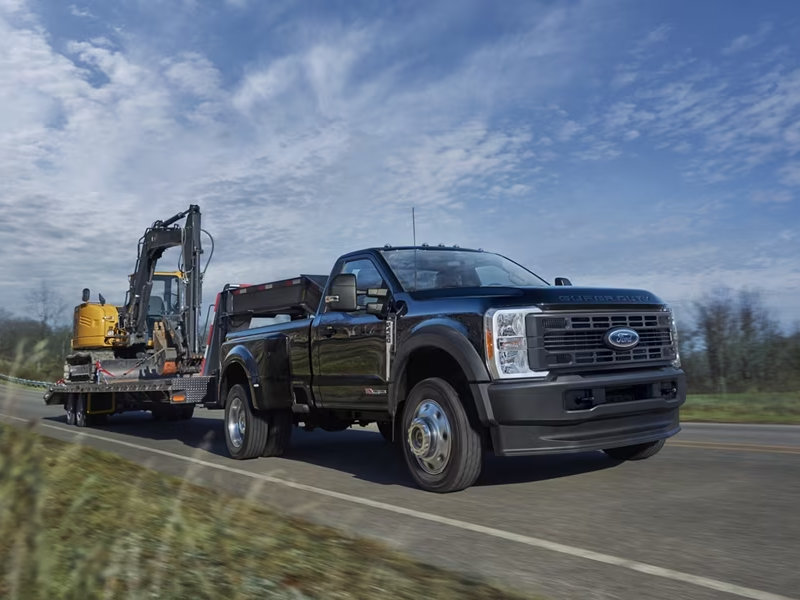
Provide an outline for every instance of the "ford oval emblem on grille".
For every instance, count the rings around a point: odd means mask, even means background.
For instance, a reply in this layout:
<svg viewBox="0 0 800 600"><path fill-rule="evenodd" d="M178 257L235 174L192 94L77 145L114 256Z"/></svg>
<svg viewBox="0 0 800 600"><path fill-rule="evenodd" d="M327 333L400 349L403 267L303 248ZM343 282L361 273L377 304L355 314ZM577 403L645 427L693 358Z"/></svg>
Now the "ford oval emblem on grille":
<svg viewBox="0 0 800 600"><path fill-rule="evenodd" d="M608 331L604 336L604 341L607 346L615 350L625 350L633 348L639 343L640 339L639 335L635 330L628 328L616 328Z"/></svg>

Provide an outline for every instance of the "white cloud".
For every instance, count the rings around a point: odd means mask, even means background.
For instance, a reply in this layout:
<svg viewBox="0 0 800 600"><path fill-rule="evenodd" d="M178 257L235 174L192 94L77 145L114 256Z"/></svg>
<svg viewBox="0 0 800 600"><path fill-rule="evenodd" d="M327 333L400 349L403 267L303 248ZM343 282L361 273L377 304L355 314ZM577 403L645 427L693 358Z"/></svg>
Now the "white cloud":
<svg viewBox="0 0 800 600"><path fill-rule="evenodd" d="M788 186L800 187L800 161L796 161L785 164L779 171L781 182Z"/></svg>
<svg viewBox="0 0 800 600"><path fill-rule="evenodd" d="M82 7L73 4L69 6L70 14L76 17L83 18L95 18L95 16L88 8Z"/></svg>
<svg viewBox="0 0 800 600"><path fill-rule="evenodd" d="M753 193L751 197L752 201L758 204L786 204L793 201L793 196L788 190L760 190Z"/></svg>
<svg viewBox="0 0 800 600"><path fill-rule="evenodd" d="M733 55L753 48L764 42L772 30L772 24L768 22L764 22L759 27L757 31L752 34L746 34L739 36L730 42L727 46L722 49L722 54L727 55Z"/></svg>

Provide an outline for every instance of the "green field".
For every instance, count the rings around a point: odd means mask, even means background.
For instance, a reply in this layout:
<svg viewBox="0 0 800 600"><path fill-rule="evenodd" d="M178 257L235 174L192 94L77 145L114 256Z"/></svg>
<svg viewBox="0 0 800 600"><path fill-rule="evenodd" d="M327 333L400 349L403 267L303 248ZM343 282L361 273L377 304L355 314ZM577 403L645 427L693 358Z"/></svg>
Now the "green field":
<svg viewBox="0 0 800 600"><path fill-rule="evenodd" d="M800 391L790 393L744 393L709 395L689 395L685 404L681 409L681 421L694 421L744 423L800 424Z"/></svg>
<svg viewBox="0 0 800 600"><path fill-rule="evenodd" d="M159 474L111 454L0 425L0 598L13 600L89 598L139 599L264 598L442 598L446 599L521 598L513 593L450 572L426 566L374 542L344 536L340 532L274 513L251 503Z"/></svg>

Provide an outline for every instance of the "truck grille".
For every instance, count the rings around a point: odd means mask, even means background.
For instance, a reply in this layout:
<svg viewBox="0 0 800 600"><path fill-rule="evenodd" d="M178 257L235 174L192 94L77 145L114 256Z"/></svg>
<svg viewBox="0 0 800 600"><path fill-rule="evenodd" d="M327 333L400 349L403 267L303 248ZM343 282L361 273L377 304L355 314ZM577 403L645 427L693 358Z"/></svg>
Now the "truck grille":
<svg viewBox="0 0 800 600"><path fill-rule="evenodd" d="M627 365L632 363L671 362L677 355L671 330L672 320L670 313L658 312L617 313L575 313L566 315L540 314L530 314L527 319L529 362L533 370L544 370L559 368ZM634 329L639 335L639 342L634 348L626 350L611 349L603 342L607 330L620 327Z"/></svg>

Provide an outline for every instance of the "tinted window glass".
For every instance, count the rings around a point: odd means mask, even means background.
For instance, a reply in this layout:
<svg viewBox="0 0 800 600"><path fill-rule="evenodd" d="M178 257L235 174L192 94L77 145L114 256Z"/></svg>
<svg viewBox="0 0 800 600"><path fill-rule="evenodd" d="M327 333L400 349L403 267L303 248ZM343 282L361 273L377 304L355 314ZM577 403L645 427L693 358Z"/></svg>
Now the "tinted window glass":
<svg viewBox="0 0 800 600"><path fill-rule="evenodd" d="M367 259L359 259L344 263L341 273L353 273L356 277L356 286L359 293L357 295L357 303L359 307L364 306L368 303L377 301L377 298L367 296L366 291L371 288L382 288L386 287L380 274L372 261Z"/></svg>
<svg viewBox="0 0 800 600"><path fill-rule="evenodd" d="M547 287L546 282L520 265L502 256L493 253L458 250L430 249L413 249L381 250L382 254L405 290L412 291L433 289L503 286L504 287Z"/></svg>

